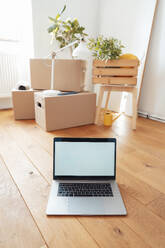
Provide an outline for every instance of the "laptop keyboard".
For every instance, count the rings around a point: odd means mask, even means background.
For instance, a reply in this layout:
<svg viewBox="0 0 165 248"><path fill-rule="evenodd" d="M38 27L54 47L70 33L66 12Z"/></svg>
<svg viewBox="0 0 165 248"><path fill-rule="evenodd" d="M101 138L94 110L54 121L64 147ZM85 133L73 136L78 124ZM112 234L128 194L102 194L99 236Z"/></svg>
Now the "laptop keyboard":
<svg viewBox="0 0 165 248"><path fill-rule="evenodd" d="M64 197L85 197L113 197L113 194L111 186L109 183L59 183L58 192L57 196Z"/></svg>

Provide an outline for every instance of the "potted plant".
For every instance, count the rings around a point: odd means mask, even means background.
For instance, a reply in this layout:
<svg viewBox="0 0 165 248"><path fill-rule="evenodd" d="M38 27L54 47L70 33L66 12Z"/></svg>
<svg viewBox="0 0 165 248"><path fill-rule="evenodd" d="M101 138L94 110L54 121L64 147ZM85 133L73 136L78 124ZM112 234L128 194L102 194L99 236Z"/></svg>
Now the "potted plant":
<svg viewBox="0 0 165 248"><path fill-rule="evenodd" d="M113 38L104 38L103 36L99 36L95 39L91 38L88 43L88 47L92 52L92 56L93 54L94 58L101 60L110 60L119 59L119 58L122 53L122 48L124 48L124 46L122 45L120 40Z"/></svg>
<svg viewBox="0 0 165 248"><path fill-rule="evenodd" d="M49 32L52 36L52 42L54 39L58 41L59 43L60 48L64 47L70 43L75 41L77 40L79 41L87 35L84 31L86 29L82 26L81 26L76 18L72 19L70 19L62 20L61 17L64 12L66 8L66 5L64 5L64 6L60 13L57 14L55 18L49 17L49 19L52 23L52 24L48 29L48 34ZM74 45L75 49L78 45L78 43L77 43ZM72 53L72 49L71 47L71 51Z"/></svg>

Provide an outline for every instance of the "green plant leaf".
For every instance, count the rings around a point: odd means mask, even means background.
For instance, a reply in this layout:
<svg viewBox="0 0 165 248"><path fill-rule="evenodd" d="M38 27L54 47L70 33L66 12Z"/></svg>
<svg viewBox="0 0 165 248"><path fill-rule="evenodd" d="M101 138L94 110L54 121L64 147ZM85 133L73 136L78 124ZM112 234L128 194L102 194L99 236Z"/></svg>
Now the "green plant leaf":
<svg viewBox="0 0 165 248"><path fill-rule="evenodd" d="M65 4L61 12L60 13L60 17L62 15L66 8L66 4Z"/></svg>
<svg viewBox="0 0 165 248"><path fill-rule="evenodd" d="M54 18L50 17L48 17L51 22L55 22L56 20Z"/></svg>
<svg viewBox="0 0 165 248"><path fill-rule="evenodd" d="M57 14L55 19L56 21L60 18L60 14Z"/></svg>
<svg viewBox="0 0 165 248"><path fill-rule="evenodd" d="M54 35L55 34L58 32L59 28L60 27L56 27L53 31Z"/></svg>
<svg viewBox="0 0 165 248"><path fill-rule="evenodd" d="M53 31L54 30L55 30L57 26L58 25L54 24L48 28L48 33L52 33Z"/></svg>

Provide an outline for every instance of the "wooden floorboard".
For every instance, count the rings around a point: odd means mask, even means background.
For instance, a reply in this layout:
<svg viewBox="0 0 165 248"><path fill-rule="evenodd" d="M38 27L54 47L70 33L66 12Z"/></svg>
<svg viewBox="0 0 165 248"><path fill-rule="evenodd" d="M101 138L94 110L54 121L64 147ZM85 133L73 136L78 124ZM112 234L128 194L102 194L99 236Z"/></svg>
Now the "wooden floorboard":
<svg viewBox="0 0 165 248"><path fill-rule="evenodd" d="M45 243L25 203L19 192L10 175L2 159L0 157L0 248L7 248L11 247L18 248L22 247L27 248L32 247L30 248L43 247Z"/></svg>
<svg viewBox="0 0 165 248"><path fill-rule="evenodd" d="M160 197L162 197L162 195L159 191L152 187L148 184L138 179L133 175L121 168L118 168L117 171L117 181L121 188L125 191L131 196L133 197L145 205L150 203L152 201L159 198Z"/></svg>
<svg viewBox="0 0 165 248"><path fill-rule="evenodd" d="M13 141L11 137L8 133L6 128L4 126L3 130L0 128L0 136L2 143L1 154L9 170L21 193L27 205L41 232L49 247L98 247L94 240L92 238L85 230L75 217L57 217L55 218L47 217L45 213L49 191L50 189L50 184L41 175L31 162L17 145L15 141Z"/></svg>
<svg viewBox="0 0 165 248"><path fill-rule="evenodd" d="M12 203L19 207L26 218L28 222L33 224L23 226L22 231L16 229L14 233L15 240L21 245L25 238L23 234L30 230L29 235L32 235L30 247L41 247L45 245L52 248L75 247L79 247L128 248L144 248L165 248L165 217L164 213L165 205L165 185L164 181L165 169L165 124L138 117L136 132L131 130L131 118L122 116L113 124L112 128L107 128L102 125L98 126L93 125L74 128L52 132L44 132L33 120L23 121L14 121L13 113L10 109L5 111L0 111L0 155L2 158L2 165L1 172L7 182L5 189L8 193L8 183L15 188L20 199L17 203L14 193L11 189L10 194L6 194L4 204L1 200L0 208L6 211L4 215L7 224L4 229L1 221L0 224L0 230L3 230L2 235L0 231L0 248L4 238L5 230L10 229L8 226L23 225L22 220L8 214L7 216L7 210L11 209L10 202L10 198L12 198ZM45 212L50 186L52 179L52 159L53 143L52 141L54 136L91 137L117 137L117 180L125 202L129 214L125 217L46 217ZM10 243L6 243L3 248L11 247ZM13 236L13 228L10 232ZM34 241L33 235L37 235Z"/></svg>
<svg viewBox="0 0 165 248"><path fill-rule="evenodd" d="M147 205L150 210L152 211L162 219L165 221L165 195L162 195L162 196L152 201Z"/></svg>
<svg viewBox="0 0 165 248"><path fill-rule="evenodd" d="M156 215L145 206L138 201L131 197L123 191L122 191L125 203L127 206L128 214L127 218L123 218L123 222L127 224L132 229L148 244L152 247L154 248L158 247L162 247L163 248L165 244L165 223L161 218Z"/></svg>

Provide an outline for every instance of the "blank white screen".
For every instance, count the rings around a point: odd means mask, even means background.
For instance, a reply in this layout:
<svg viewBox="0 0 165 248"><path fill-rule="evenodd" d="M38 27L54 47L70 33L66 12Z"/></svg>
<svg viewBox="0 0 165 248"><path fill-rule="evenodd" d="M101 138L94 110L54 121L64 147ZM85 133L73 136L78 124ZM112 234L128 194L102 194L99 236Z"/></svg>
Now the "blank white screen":
<svg viewBox="0 0 165 248"><path fill-rule="evenodd" d="M114 176L115 156L115 144L112 142L55 142L55 176Z"/></svg>

